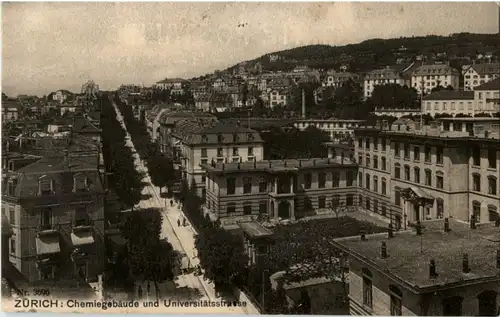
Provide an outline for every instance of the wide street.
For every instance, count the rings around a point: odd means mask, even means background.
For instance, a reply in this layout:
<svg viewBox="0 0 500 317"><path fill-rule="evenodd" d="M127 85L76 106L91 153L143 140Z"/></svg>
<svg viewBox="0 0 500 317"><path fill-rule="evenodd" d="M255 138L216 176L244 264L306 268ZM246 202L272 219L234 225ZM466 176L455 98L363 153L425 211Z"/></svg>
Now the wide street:
<svg viewBox="0 0 500 317"><path fill-rule="evenodd" d="M163 217L161 239L166 238L172 245L176 251L186 254L189 258L191 262L191 266L196 266L199 260L194 256L197 254L195 246L195 231L188 220L186 226L177 226L177 220L184 217L179 205L175 204L171 207L170 202L160 197L160 189L152 184L149 172L138 154L134 154L135 164L138 171L143 172L145 176L143 180L147 185L143 189L144 199L140 201L139 208L161 208ZM213 284L203 279L203 275L195 276L194 273L178 275L175 280L176 286L174 290L171 283L163 283L160 286L160 292L163 299L167 293L169 298L178 299L194 299L218 301L219 300L216 296ZM230 307L210 308L210 313L253 314L258 314L258 311L249 302L246 307ZM127 130L122 115L114 102L113 103L119 121L122 125L126 132ZM127 131L126 143L135 153L135 147L130 137ZM151 296L155 295L154 285L151 284ZM145 294L146 288L146 283L142 287ZM235 297L227 300L235 301Z"/></svg>

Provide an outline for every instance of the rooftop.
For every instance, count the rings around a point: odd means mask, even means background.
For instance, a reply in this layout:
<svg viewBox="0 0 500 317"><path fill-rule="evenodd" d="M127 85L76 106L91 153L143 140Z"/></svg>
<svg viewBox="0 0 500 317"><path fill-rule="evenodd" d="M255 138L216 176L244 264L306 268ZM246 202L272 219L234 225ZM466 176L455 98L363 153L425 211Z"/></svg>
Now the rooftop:
<svg viewBox="0 0 500 317"><path fill-rule="evenodd" d="M469 229L467 224L450 219L450 232L444 232L444 220L423 222L422 236L418 236L412 231L396 232L394 237L390 239L384 234L367 235L364 242L358 237L353 237L337 239L333 243L348 253L353 257L390 276L399 280L414 290L423 291L448 286L452 284L465 284L478 279L493 280L500 280L499 270L496 266L496 253L499 247L500 237L500 228L489 225L475 229ZM463 273L462 268L463 254L468 254L471 273ZM429 260L435 260L438 276L433 278L429 276ZM380 254L382 241L386 243L388 258L382 258Z"/></svg>
<svg viewBox="0 0 500 317"><path fill-rule="evenodd" d="M478 64L470 65L470 68L474 69L478 74L500 74L500 64L498 63L487 63L485 64Z"/></svg>
<svg viewBox="0 0 500 317"><path fill-rule="evenodd" d="M473 100L474 98L474 92L472 91L455 91L445 90L441 90L436 92L435 92L425 96L421 99L426 100Z"/></svg>
<svg viewBox="0 0 500 317"><path fill-rule="evenodd" d="M458 70L455 69L448 65L444 64L436 64L432 65L423 65L419 67L414 71L412 75L414 76L435 75L459 75Z"/></svg>
<svg viewBox="0 0 500 317"><path fill-rule="evenodd" d="M500 90L500 77L497 78L481 85L474 88L475 91L480 90Z"/></svg>
<svg viewBox="0 0 500 317"><path fill-rule="evenodd" d="M273 235L273 232L259 223L255 221L249 221L247 222L239 222L238 224L244 232L252 238L256 238L267 237Z"/></svg>
<svg viewBox="0 0 500 317"><path fill-rule="evenodd" d="M222 163L212 162L212 164L200 164L205 170L213 172L237 172L241 171L243 172L256 171L269 172L292 171L297 171L301 169L347 166L357 166L357 164L351 162L345 161L343 163L336 159L332 158L312 158L308 159L296 159L274 160L267 160L250 162L246 162L236 163L238 162Z"/></svg>

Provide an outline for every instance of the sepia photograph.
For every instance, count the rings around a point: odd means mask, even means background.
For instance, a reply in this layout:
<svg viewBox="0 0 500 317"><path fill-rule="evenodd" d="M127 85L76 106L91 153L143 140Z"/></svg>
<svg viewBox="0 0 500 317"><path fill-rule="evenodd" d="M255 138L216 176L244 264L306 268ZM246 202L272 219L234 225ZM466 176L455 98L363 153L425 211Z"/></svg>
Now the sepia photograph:
<svg viewBox="0 0 500 317"><path fill-rule="evenodd" d="M500 3L496 2L1 2L1 149L2 171L1 194L1 300L3 312L173 314L443 316L500 316Z"/></svg>

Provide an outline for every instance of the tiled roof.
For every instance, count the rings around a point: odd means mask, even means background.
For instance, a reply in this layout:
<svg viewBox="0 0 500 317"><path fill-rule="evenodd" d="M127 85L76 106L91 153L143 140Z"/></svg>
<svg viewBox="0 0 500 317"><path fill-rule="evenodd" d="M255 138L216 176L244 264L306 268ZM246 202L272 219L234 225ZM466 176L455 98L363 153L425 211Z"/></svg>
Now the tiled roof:
<svg viewBox="0 0 500 317"><path fill-rule="evenodd" d="M369 80L374 79L398 79L402 78L400 71L395 69L391 67L387 68L388 67L380 69L374 70L366 74L365 79Z"/></svg>
<svg viewBox="0 0 500 317"><path fill-rule="evenodd" d="M481 85L474 88L474 90L482 90L480 91L487 90L500 90L500 77L497 78Z"/></svg>
<svg viewBox="0 0 500 317"><path fill-rule="evenodd" d="M470 68L474 69L476 73L481 74L479 75L492 74L500 74L500 63L491 63L489 64L475 64L470 66Z"/></svg>
<svg viewBox="0 0 500 317"><path fill-rule="evenodd" d="M412 76L420 76L433 75L437 76L448 75L459 75L459 71L453 68L448 65L443 65L437 64L439 65L423 65L419 67L413 72Z"/></svg>
<svg viewBox="0 0 500 317"><path fill-rule="evenodd" d="M473 100L474 98L474 92L472 91L457 91L441 90L430 94L423 97L422 100Z"/></svg>
<svg viewBox="0 0 500 317"><path fill-rule="evenodd" d="M500 239L500 233L497 227L489 226L479 227L473 230L469 229L467 225L450 219L449 223L451 231L444 232L444 221L423 221L422 235L418 236L412 231L396 232L394 238L388 239L387 234L366 235L366 241L361 241L359 237L352 237L335 240L334 244L361 261L369 263L370 269L375 269L402 281L402 284L420 291L425 291L425 288L436 288L445 287L450 284L467 283L480 279L500 280L496 266L496 253ZM471 273L462 272L462 261L464 253L468 254ZM429 278L429 260L434 260L436 265L437 277ZM383 259L380 255L382 242L386 243L388 257Z"/></svg>

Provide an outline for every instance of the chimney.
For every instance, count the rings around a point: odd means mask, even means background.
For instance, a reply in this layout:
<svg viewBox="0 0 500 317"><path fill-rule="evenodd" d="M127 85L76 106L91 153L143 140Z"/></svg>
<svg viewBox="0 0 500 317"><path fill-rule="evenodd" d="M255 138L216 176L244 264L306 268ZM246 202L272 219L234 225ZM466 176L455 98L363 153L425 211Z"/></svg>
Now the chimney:
<svg viewBox="0 0 500 317"><path fill-rule="evenodd" d="M500 247L498 250L497 248L496 257L496 266L499 270L500 268Z"/></svg>
<svg viewBox="0 0 500 317"><path fill-rule="evenodd" d="M449 232L450 230L449 224L449 220L450 219L446 218L444 220L444 232Z"/></svg>
<svg viewBox="0 0 500 317"><path fill-rule="evenodd" d="M422 228L421 224L419 220L418 219L415 227L416 229L416 235L421 235L422 233Z"/></svg>
<svg viewBox="0 0 500 317"><path fill-rule="evenodd" d="M306 117L306 104L305 91L306 90L302 89L302 119L305 119Z"/></svg>
<svg viewBox="0 0 500 317"><path fill-rule="evenodd" d="M476 229L476 220L475 215L471 215L470 220L470 229Z"/></svg>
<svg viewBox="0 0 500 317"><path fill-rule="evenodd" d="M471 271L469 265L469 263L468 254L465 253L464 255L463 253L462 268L463 273L469 273Z"/></svg>
<svg viewBox="0 0 500 317"><path fill-rule="evenodd" d="M435 261L434 260L430 260L429 263L429 276L430 278L434 278L438 276L436 269Z"/></svg>
<svg viewBox="0 0 500 317"><path fill-rule="evenodd" d="M383 241L381 244L381 257L384 259L388 257L387 250L386 242Z"/></svg>
<svg viewBox="0 0 500 317"><path fill-rule="evenodd" d="M392 223L390 223L388 227L388 237L389 239L394 237L394 235Z"/></svg>

